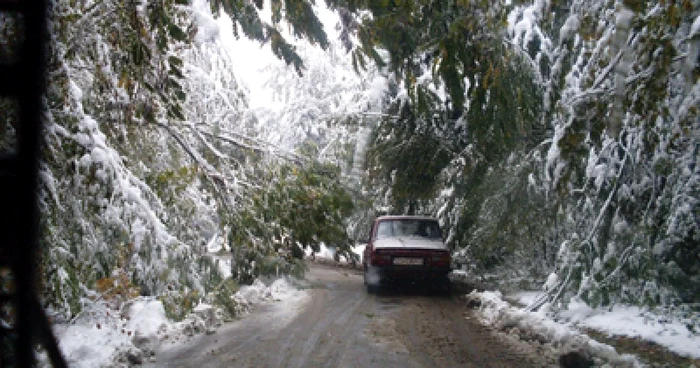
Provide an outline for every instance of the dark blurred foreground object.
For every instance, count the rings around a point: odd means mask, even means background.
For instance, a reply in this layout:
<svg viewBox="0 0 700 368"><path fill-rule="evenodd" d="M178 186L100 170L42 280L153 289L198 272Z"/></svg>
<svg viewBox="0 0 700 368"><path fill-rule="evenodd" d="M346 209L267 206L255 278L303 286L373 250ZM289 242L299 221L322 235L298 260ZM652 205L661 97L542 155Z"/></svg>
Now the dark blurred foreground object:
<svg viewBox="0 0 700 368"><path fill-rule="evenodd" d="M12 149L0 151L0 367L28 367L36 365L35 352L38 343L44 348L53 366L66 367L44 311L39 302L36 285L39 217L36 194L38 189L38 163L42 126L42 100L45 84L45 62L47 0L0 0L0 26L7 28L14 27L16 34L3 33L0 37L9 36L12 40L3 40L0 63L0 100L16 105L18 121L12 115L14 108L0 110L0 133L7 134L13 130L16 140ZM13 41L17 41L17 50L12 50Z"/></svg>

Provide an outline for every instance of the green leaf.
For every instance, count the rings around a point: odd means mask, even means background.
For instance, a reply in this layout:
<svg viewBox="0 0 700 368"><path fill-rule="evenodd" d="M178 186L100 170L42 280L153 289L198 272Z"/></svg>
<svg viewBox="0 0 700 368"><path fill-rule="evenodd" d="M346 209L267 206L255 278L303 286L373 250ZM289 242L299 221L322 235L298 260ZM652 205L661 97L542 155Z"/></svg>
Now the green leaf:
<svg viewBox="0 0 700 368"><path fill-rule="evenodd" d="M136 43L132 44L131 52L132 56L132 59L135 65L140 65L143 63L144 59L144 55L143 50L140 43Z"/></svg>
<svg viewBox="0 0 700 368"><path fill-rule="evenodd" d="M170 106L168 110L168 116L179 120L185 120L185 118L182 112L182 108L179 104L175 104Z"/></svg>
<svg viewBox="0 0 700 368"><path fill-rule="evenodd" d="M171 37L178 41L185 42L187 41L187 36L185 32L178 26L172 23L171 23L169 24L168 25L168 32Z"/></svg>
<svg viewBox="0 0 700 368"><path fill-rule="evenodd" d="M174 66L170 66L172 67L168 70L168 74L173 75L178 78L183 79L184 79L184 76L179 68Z"/></svg>
<svg viewBox="0 0 700 368"><path fill-rule="evenodd" d="M167 82L168 86L176 90L180 91L182 90L182 86L180 85L178 81L172 78L167 78Z"/></svg>
<svg viewBox="0 0 700 368"><path fill-rule="evenodd" d="M181 68L183 66L183 62L181 58L174 56L170 56L168 59L169 64L172 66Z"/></svg>

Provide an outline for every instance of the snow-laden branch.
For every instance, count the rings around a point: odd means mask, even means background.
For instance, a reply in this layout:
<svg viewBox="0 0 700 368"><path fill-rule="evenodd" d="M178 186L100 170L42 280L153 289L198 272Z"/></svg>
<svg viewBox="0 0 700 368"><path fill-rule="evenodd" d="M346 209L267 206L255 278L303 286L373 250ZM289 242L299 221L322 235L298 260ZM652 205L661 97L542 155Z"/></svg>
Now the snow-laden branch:
<svg viewBox="0 0 700 368"><path fill-rule="evenodd" d="M254 151L259 153L276 155L276 156L293 162L299 164L303 163L304 159L295 153L282 150L269 143L266 143L267 147L263 147L259 145L253 145L226 135L213 133L199 129L197 129L197 132L214 139L220 140L234 145L240 148ZM238 135L244 137L246 136Z"/></svg>
<svg viewBox="0 0 700 368"><path fill-rule="evenodd" d="M226 197L222 192L221 187L227 188L229 186L224 175L217 170L195 150L191 147L179 133L175 132L172 128L161 122L155 122L156 125L162 128L176 140L176 141L195 162L203 169L203 173L208 180L213 184L212 187L216 194L222 199L221 201L226 209L226 210L230 211Z"/></svg>
<svg viewBox="0 0 700 368"><path fill-rule="evenodd" d="M229 156L221 152L215 147L203 136L203 132L195 127L191 124L188 124L188 126L206 147L218 158L227 161L231 159Z"/></svg>
<svg viewBox="0 0 700 368"><path fill-rule="evenodd" d="M506 46L510 46L517 50L520 54L530 65L531 70L535 76L538 84L544 86L547 82L545 84L545 79L540 71L540 67L538 66L537 61L533 59L527 51L519 44L515 42L516 41L511 39L507 39L503 41Z"/></svg>
<svg viewBox="0 0 700 368"><path fill-rule="evenodd" d="M618 147L622 147L624 152L625 152L623 160L614 181L614 186L610 192L606 201L600 211L585 241L590 242L601 223L603 217L613 198L616 194L618 189L621 182L621 178L625 168L628 157L630 156L628 151L621 145Z"/></svg>
<svg viewBox="0 0 700 368"><path fill-rule="evenodd" d="M358 115L363 116L374 116L391 119L398 120L400 119L400 116L394 115L378 112L360 112L362 113L358 113Z"/></svg>
<svg viewBox="0 0 700 368"><path fill-rule="evenodd" d="M620 50L613 59L601 73L596 78L594 82L591 87L591 89L594 89L604 81L607 77L614 69L622 58L624 54L624 50Z"/></svg>

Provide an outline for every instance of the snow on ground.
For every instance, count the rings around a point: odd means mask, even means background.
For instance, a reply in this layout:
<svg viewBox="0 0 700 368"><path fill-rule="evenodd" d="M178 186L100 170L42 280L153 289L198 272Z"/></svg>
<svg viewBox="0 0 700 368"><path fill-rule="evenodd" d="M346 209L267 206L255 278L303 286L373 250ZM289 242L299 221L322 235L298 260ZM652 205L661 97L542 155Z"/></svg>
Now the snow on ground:
<svg viewBox="0 0 700 368"><path fill-rule="evenodd" d="M665 347L674 353L700 360L700 335L691 331L686 326L688 321L673 321L666 317L635 306L615 306L610 309L594 309L582 302L575 303L571 302L567 310L561 313L562 320L569 325L579 328L590 328L610 335L625 336L653 342ZM518 292L511 297L524 305L530 305L540 293L537 292Z"/></svg>
<svg viewBox="0 0 700 368"><path fill-rule="evenodd" d="M592 308L581 301L570 303L565 311L561 312L556 322L547 317L544 312L535 312L529 313L512 306L505 301L501 304L495 301L495 296L490 294L477 294L470 298L486 299L488 307L483 307L484 321L489 324L502 325L516 323L535 330L550 328L550 332L546 334L563 343L585 329L592 329L608 335L623 336L654 342L679 355L700 360L700 334L692 326L697 324L697 314L695 322L689 319L683 320L679 318L673 319L667 316L633 306L615 306L611 308ZM519 291L503 298L523 307L532 305L541 293L537 291ZM467 271L455 270L452 277L457 280L472 280L473 278ZM536 320L542 320L544 325L536 328Z"/></svg>
<svg viewBox="0 0 700 368"><path fill-rule="evenodd" d="M162 303L153 297L142 297L126 302L121 311L111 310L101 303L94 303L89 311L82 314L71 323L57 324L53 326L61 349L70 367L89 367L122 366L129 362L137 362L146 360L152 355L156 347L167 339L180 341L179 336L189 336L211 330L222 324L220 311L213 307L203 303L197 306L191 314L181 322L174 322L168 319ZM266 303L274 303L280 306L280 310L293 311L309 297L307 291L299 290L286 279L277 279L268 286L258 279L251 286L243 286L232 297L241 308L242 314L250 311L252 307ZM39 357L44 363L39 365L48 365L45 357Z"/></svg>
<svg viewBox="0 0 700 368"><path fill-rule="evenodd" d="M314 252L310 249L306 249L306 256L309 257L314 256L318 258L329 260L334 260L335 255L336 251L334 247L328 247L324 244L321 244L319 252ZM359 260L361 261L363 252L366 244L357 244L351 248L352 252L357 255ZM343 263L349 263L345 257L341 257L340 262Z"/></svg>
<svg viewBox="0 0 700 368"><path fill-rule="evenodd" d="M615 306L610 309L594 309L582 302L571 302L567 310L561 313L562 320L573 326L580 328L590 328L607 334L637 338L656 343L680 355L700 359L700 335L689 330L687 321L671 320L669 318L635 306ZM511 297L523 305L530 305L540 293L536 292L518 292Z"/></svg>
<svg viewBox="0 0 700 368"><path fill-rule="evenodd" d="M580 329L589 328L613 335L635 337L655 342L679 354L700 359L700 336L689 331L681 321L671 321L636 307L615 307L609 310L593 309L582 303L571 303L567 311L563 312L561 321L554 321L543 312L530 312L506 302L500 291L471 292L466 298L478 302L481 322L500 329L515 328L523 335L538 341L550 343L564 353L571 350L584 351L602 363L618 366L642 366L634 356L617 354L614 348L591 339ZM128 359L131 352L140 350L146 357L165 339L205 331L222 323L216 320L214 307L201 303L183 322L173 322L167 319L161 302L153 298L139 298L132 301L119 312L97 307L81 316L74 323L53 325L61 347L70 366L83 367L114 366L115 357L119 356ZM278 310L293 311L308 298L308 292L297 289L285 279L279 279L268 285L257 279L252 285L242 287L233 297L244 313L259 304L274 302ZM525 306L531 304L540 292L517 292L507 298ZM315 257L334 260L335 249L323 246ZM353 247L353 252L360 256L364 248L363 244ZM465 276L463 271L456 270L454 276ZM215 248L213 238L209 248Z"/></svg>
<svg viewBox="0 0 700 368"><path fill-rule="evenodd" d="M162 303L154 298L141 297L126 303L122 311L111 310L103 303L95 303L71 323L53 324L54 332L59 341L59 345L69 366L74 367L98 367L108 365L119 352L129 350L140 344L139 348L145 348L165 333L172 330L175 324L167 320Z"/></svg>
<svg viewBox="0 0 700 368"><path fill-rule="evenodd" d="M474 291L466 296L469 301L479 305L479 318L483 324L493 326L499 329L517 329L520 335L532 340L551 344L563 354L573 351L579 352L594 359L597 366L611 365L618 367L641 367L642 365L633 355L619 355L613 347L595 341L569 324L557 322L540 312L528 312L521 308L512 306L508 302L504 301L501 293L497 291L488 291L480 292Z"/></svg>
<svg viewBox="0 0 700 368"><path fill-rule="evenodd" d="M657 343L680 355L700 359L700 336L691 332L682 321L671 321L666 318L635 307L616 306L611 309L594 309L581 302L571 303L566 311L560 314L559 320L555 321L547 315L546 311L530 312L524 308L516 307L505 301L500 292L489 291L475 292L468 295L467 299L479 305L479 313L482 323L501 329L517 329L521 335L534 340L551 343L563 353L574 351L583 352L597 360L601 364L610 364L614 366L641 366L640 362L632 355L619 355L611 346L597 342L581 331L588 328L612 335L618 335L639 338ZM531 304L540 293L534 292L519 292L508 297L523 306Z"/></svg>
<svg viewBox="0 0 700 368"><path fill-rule="evenodd" d="M290 306L298 304L309 295L306 291L295 288L287 279L282 278L274 281L271 285L267 286L260 280L255 280L252 285L243 287L232 297L239 305L249 309L256 305L271 301L280 303L284 306Z"/></svg>
<svg viewBox="0 0 700 368"><path fill-rule="evenodd" d="M166 338L170 340L182 340L177 336L185 336L205 332L222 324L216 308L204 303L199 304L187 318L179 323L167 319L162 302L152 297L141 297L125 303L120 312L110 309L105 302L93 302L87 310L70 323L56 323L53 327L62 351L70 366L79 368L113 366L120 366L120 361L146 359ZM257 280L251 285L242 287L232 296L243 313L249 312L254 306L266 303L275 303L279 311L292 312L309 297L308 292L297 288L286 279L278 279L267 285L262 280ZM216 255L223 249L219 235L214 233L207 245L208 253L217 262L224 275L230 275L230 257L226 255ZM316 257L334 260L335 249L322 246ZM355 254L361 255L364 245L353 247ZM46 357L40 357L46 364ZM285 320L284 316L280 316L281 321Z"/></svg>
<svg viewBox="0 0 700 368"><path fill-rule="evenodd" d="M594 329L610 334L636 337L659 344L680 355L700 359L700 335L694 334L682 323L677 321L664 321L663 317L657 316L633 306L627 307L616 306L610 311L596 311L578 324L581 326Z"/></svg>
<svg viewBox="0 0 700 368"><path fill-rule="evenodd" d="M69 366L80 367L97 367L106 364L119 348L128 345L130 339L128 335L120 331L119 327L120 319L114 318L111 323L104 325L98 322L54 325L54 331L59 341L60 347Z"/></svg>

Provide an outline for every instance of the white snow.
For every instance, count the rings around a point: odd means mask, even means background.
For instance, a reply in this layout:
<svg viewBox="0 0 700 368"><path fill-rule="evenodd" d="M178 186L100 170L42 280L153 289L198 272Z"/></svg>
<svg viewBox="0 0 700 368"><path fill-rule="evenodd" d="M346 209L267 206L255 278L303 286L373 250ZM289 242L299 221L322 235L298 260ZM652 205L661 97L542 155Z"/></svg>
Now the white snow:
<svg viewBox="0 0 700 368"><path fill-rule="evenodd" d="M322 243L318 252L314 252L308 248L306 251L306 256L315 256L315 258L319 258L327 260L335 260L335 255L336 251L335 248L329 247ZM364 250L366 244L357 244L350 249L361 261L362 254ZM341 256L340 263L348 263L348 260Z"/></svg>
<svg viewBox="0 0 700 368"><path fill-rule="evenodd" d="M308 297L308 293L302 290L298 290L285 279L281 278L274 281L271 285L267 286L260 280L255 280L252 285L242 287L233 297L236 302L246 310L249 310L256 305L272 301L281 303L283 310L290 309L294 309L293 306L300 303Z"/></svg>
<svg viewBox="0 0 700 368"><path fill-rule="evenodd" d="M700 335L689 330L682 321L673 321L668 318L640 308L635 306L614 306L610 308L592 308L582 301L574 299L569 304L566 309L560 313L561 321L555 322L550 319L545 324L558 324L557 328L572 330L566 334L581 332L576 332L583 328L593 329L611 335L631 337L653 342L665 347L671 351L684 356L700 359ZM491 306L484 309L485 318L490 324L497 323L505 323L498 318L512 319L514 314L531 320L531 317L523 317L529 314L509 305L504 301L490 301ZM518 292L511 295L509 299L515 300L522 305L531 305L541 293L537 292ZM492 293L479 298L491 300L496 298ZM538 318L544 317L542 313L530 313ZM504 318L500 315L510 315Z"/></svg>
<svg viewBox="0 0 700 368"><path fill-rule="evenodd" d="M117 352L133 347L134 338L149 341L155 341L167 331L173 328L174 324L167 320L162 303L154 298L138 298L126 304L121 311L111 310L101 303L95 303L72 323L54 324L54 331L59 341L59 345L70 367L98 367L110 363Z"/></svg>
<svg viewBox="0 0 700 368"><path fill-rule="evenodd" d="M572 36L575 35L578 30L580 26L580 20L578 14L571 14L567 19L561 29L559 38L561 43L567 40Z"/></svg>
<svg viewBox="0 0 700 368"><path fill-rule="evenodd" d="M694 21L691 27L691 29L689 33L689 37L693 37L698 34L700 34L700 15L698 15Z"/></svg>
<svg viewBox="0 0 700 368"><path fill-rule="evenodd" d="M196 23L198 27L194 42L199 44L207 42L211 42L220 37L220 26L212 15L210 7L206 2L198 0L192 1L192 8Z"/></svg>
<svg viewBox="0 0 700 368"><path fill-rule="evenodd" d="M143 336L152 337L156 336L162 330L167 327L169 323L166 317L165 310L162 303L156 300L138 300L129 307L129 321L126 326L127 329L139 334Z"/></svg>
<svg viewBox="0 0 700 368"><path fill-rule="evenodd" d="M564 353L574 350L583 352L601 361L602 365L641 367L641 363L632 355L619 355L611 346L599 343L579 331L572 325L555 321L547 317L543 312L529 312L513 306L503 300L502 293L490 291L479 292L475 291L467 295L468 299L479 303L480 306L478 312L481 323L493 326L498 329L515 328L536 340L551 343L553 347Z"/></svg>
<svg viewBox="0 0 700 368"><path fill-rule="evenodd" d="M624 28L626 29L630 27L631 22L635 15L635 13L631 10L625 7L622 7L618 13L616 15L616 27Z"/></svg>
<svg viewBox="0 0 700 368"><path fill-rule="evenodd" d="M95 303L87 310L72 322L55 324L53 328L63 354L69 366L79 368L91 368L113 364L119 353L142 349L146 355L167 338L171 340L181 340L177 337L190 333L188 328L195 324L201 326L203 330L221 322L203 320L202 316L208 314L209 318L216 319L215 307L201 302L183 322L173 322L167 318L162 302L154 298L141 297L126 303L120 311L107 308L104 303ZM280 311L291 314L309 297L307 291L299 290L285 279L277 279L268 286L258 279L251 286L244 286L231 297L238 302L242 312L250 311L252 307L265 303L275 303ZM41 366L49 366L45 357L40 357Z"/></svg>
<svg viewBox="0 0 700 368"><path fill-rule="evenodd" d="M553 347L565 352L573 349L585 351L612 366L642 366L634 356L617 354L612 347L593 340L581 332L581 328L592 328L608 334L635 337L655 342L679 354L700 359L700 336L691 333L680 321L669 321L636 307L615 307L609 310L591 308L580 300L571 302L566 311L560 314L563 320L555 321L548 317L545 311L529 312L507 303L499 291L472 292L466 297L480 302L479 314L481 322L499 329L513 327L543 341L550 341ZM187 327L196 324L203 326L210 324L198 317L212 310L213 306L203 303L199 304L185 321L176 323L167 319L162 303L154 298L138 298L125 305L121 311L108 310L103 304L97 303L72 323L56 324L54 328L64 355L72 367L97 367L112 363L118 353L136 349L153 349L164 341L165 337L175 340L187 333ZM308 292L296 288L285 279L278 279L268 286L258 279L251 286L245 286L232 296L246 312L256 305L274 302L280 315L279 323L288 320L309 297ZM538 298L540 292L520 292L510 297L527 306ZM325 246L317 255L332 259L334 253ZM355 252L361 252L363 245L354 246Z"/></svg>
<svg viewBox="0 0 700 368"><path fill-rule="evenodd" d="M555 287L559 281L559 278L557 274L553 272L549 275L547 280L543 287L544 290L549 290Z"/></svg>
<svg viewBox="0 0 700 368"><path fill-rule="evenodd" d="M116 324L105 325L94 323L89 325L80 323L72 325L58 325L54 326L55 332L59 341L60 347L69 366L78 368L83 367L97 367L108 363L119 347L128 345L129 341L129 336L121 331ZM119 321L115 319L114 322Z"/></svg>
<svg viewBox="0 0 700 368"><path fill-rule="evenodd" d="M611 334L639 338L659 344L678 354L700 359L700 335L692 333L681 321L663 321L666 319L643 310L635 306L614 306L611 311L603 310L591 310L591 314L579 322L578 326L590 328Z"/></svg>
<svg viewBox="0 0 700 368"><path fill-rule="evenodd" d="M219 274L224 278L229 278L232 274L231 270L232 262L232 257L230 252L226 252L227 247L226 246L225 239L219 232L215 232L209 239L206 244L207 254L218 268Z"/></svg>
<svg viewBox="0 0 700 368"><path fill-rule="evenodd" d="M580 329L589 328L613 335L636 337L659 344L678 354L700 359L700 335L691 333L680 321L659 322L665 318L635 307L616 306L610 310L592 308L581 300L574 299L568 304L567 309L560 314L562 321L555 321L547 316L546 309L541 309L536 312L528 312L521 308L515 307L503 300L501 292L484 291L472 293L467 297L481 301L480 313L482 322L500 328L504 326L514 326L521 330L530 331L532 336L539 336L554 343L563 350L575 348L587 350L598 356L604 357L609 363L631 366L642 366L633 356L617 354L612 347L595 341L583 333ZM521 291L509 297L524 306L532 305L542 293L538 291ZM321 251L317 253L317 257L332 259L334 252L323 245ZM545 284L552 288L558 281L558 276L552 272ZM470 276L467 271L455 270L451 273L457 278ZM361 244L352 249L359 255L365 247Z"/></svg>
<svg viewBox="0 0 700 368"><path fill-rule="evenodd" d="M321 244L320 248L318 252L314 252L313 250L309 249L306 250L306 255L309 256L314 256L317 258L327 259L330 260L334 259L335 251L335 250L336 249L327 247L325 244Z"/></svg>

